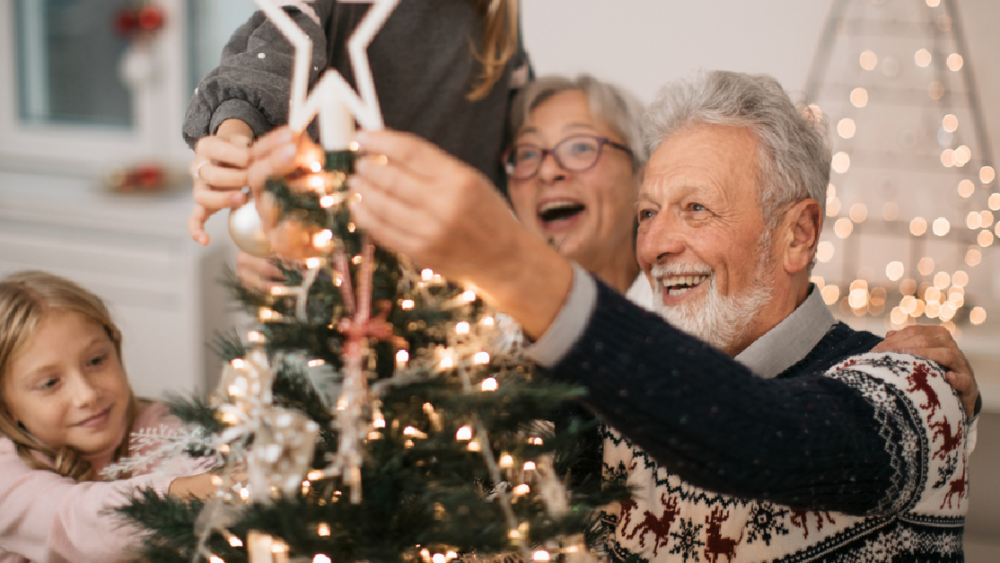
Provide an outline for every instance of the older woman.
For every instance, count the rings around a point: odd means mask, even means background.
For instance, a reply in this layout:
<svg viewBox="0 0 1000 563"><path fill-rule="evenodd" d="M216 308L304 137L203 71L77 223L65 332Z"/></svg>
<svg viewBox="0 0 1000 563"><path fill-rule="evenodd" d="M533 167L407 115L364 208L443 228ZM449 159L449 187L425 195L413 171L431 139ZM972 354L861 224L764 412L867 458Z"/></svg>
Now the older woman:
<svg viewBox="0 0 1000 563"><path fill-rule="evenodd" d="M623 294L638 276L639 268L635 258L634 205L641 176L648 154L640 140L639 122L643 108L637 98L615 86L584 75L574 80L551 75L533 82L515 98L511 114L511 128L515 141L503 156L509 179L508 194L516 215L527 230L546 241L561 254L577 262Z"/></svg>

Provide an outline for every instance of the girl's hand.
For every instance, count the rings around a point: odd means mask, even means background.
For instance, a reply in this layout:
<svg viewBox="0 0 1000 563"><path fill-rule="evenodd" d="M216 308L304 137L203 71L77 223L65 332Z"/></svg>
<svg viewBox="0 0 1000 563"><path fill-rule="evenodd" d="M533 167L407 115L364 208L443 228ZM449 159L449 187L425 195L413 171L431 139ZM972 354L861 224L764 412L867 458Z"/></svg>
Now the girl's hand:
<svg viewBox="0 0 1000 563"><path fill-rule="evenodd" d="M270 258L259 258L241 251L237 256L236 263L236 272L244 287L268 294L272 287L286 281L280 269L275 266Z"/></svg>
<svg viewBox="0 0 1000 563"><path fill-rule="evenodd" d="M947 329L939 326L925 326L913 325L898 331L889 331L884 341L874 348L871 352L897 352L915 355L936 362L947 370L946 379L958 393L969 418L973 416L975 405L979 392L973 371L968 361Z"/></svg>
<svg viewBox="0 0 1000 563"><path fill-rule="evenodd" d="M195 147L195 157L189 169L194 182L193 195L196 204L188 221L189 232L193 239L203 245L208 245L210 236L204 231L204 225L210 216L222 209L241 206L247 200L241 189L248 185L247 170L251 161L250 145L253 138L253 132L247 124L237 119L229 119L222 123L214 136L205 137L199 140Z"/></svg>

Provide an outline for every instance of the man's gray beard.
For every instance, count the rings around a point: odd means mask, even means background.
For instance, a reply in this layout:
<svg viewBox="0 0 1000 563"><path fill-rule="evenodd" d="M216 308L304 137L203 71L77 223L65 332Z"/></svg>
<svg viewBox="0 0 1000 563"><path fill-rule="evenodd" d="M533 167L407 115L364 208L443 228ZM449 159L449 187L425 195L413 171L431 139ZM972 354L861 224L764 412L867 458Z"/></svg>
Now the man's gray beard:
<svg viewBox="0 0 1000 563"><path fill-rule="evenodd" d="M771 301L771 289L764 281L769 261L769 245L761 240L752 286L736 295L722 296L717 291L715 274L707 266L699 267L693 273L691 265L675 264L655 265L651 269L654 279L660 280L664 276L698 273L709 275L709 287L703 300L668 307L663 304L663 288L657 281L653 292L653 308L671 325L722 350L729 350L747 336L754 318Z"/></svg>

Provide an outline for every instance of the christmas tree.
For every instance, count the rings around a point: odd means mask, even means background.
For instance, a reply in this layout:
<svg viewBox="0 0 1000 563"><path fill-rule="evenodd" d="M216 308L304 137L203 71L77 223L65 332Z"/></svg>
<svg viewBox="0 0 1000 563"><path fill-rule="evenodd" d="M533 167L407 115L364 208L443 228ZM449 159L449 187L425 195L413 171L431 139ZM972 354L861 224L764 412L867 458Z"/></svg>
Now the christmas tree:
<svg viewBox="0 0 1000 563"><path fill-rule="evenodd" d="M234 278L229 284L260 324L244 338L221 339L219 348L226 362L218 390L207 400L174 400L171 410L191 426L191 433L172 439L173 448L191 455L216 457L222 467L216 495L204 502L162 499L150 490L121 511L149 531L142 556L149 561L273 562L295 560L447 563L455 559L586 560L595 537L594 509L620 496L622 488L602 485L599 467L581 451L596 423L579 415L571 403L582 390L533 377L531 366L516 356L520 335L514 323L490 311L472 289L453 286L430 270L419 270L405 260L376 247L350 220L345 182L358 155L349 147L354 119L329 101L341 96L364 126L381 126L373 90L359 77L360 98L331 70L305 100L305 87L293 77L291 123L301 131L318 111L325 150L304 158L303 167L286 177L269 180L266 189L278 214L278 229L292 224L296 233L309 233L292 251L305 267L284 269L288 282L265 295L245 288ZM396 2L391 0L374 5L359 42L366 45ZM310 48L269 1L259 5L290 36L299 56Z"/></svg>
<svg viewBox="0 0 1000 563"><path fill-rule="evenodd" d="M974 297L989 294L986 276L976 276L976 269L1000 232L994 216L1000 209L991 152L955 0L835 0L808 79L807 98L828 119L834 131L832 173L827 199L826 238L818 247L815 282L821 287L825 301L847 316L885 318L886 328L897 328L917 322L941 323L953 331L962 323L982 324L987 310Z"/></svg>

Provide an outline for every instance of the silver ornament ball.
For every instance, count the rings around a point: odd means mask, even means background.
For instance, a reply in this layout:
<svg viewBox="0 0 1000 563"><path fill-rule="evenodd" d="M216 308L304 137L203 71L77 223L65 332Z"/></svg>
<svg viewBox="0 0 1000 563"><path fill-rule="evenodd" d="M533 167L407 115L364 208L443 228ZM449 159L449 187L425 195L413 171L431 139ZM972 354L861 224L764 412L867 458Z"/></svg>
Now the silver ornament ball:
<svg viewBox="0 0 1000 563"><path fill-rule="evenodd" d="M253 201L249 201L240 207L232 209L229 216L229 231L231 237L238 248L251 255L262 258L270 257L272 253L269 240L264 232L261 221Z"/></svg>

